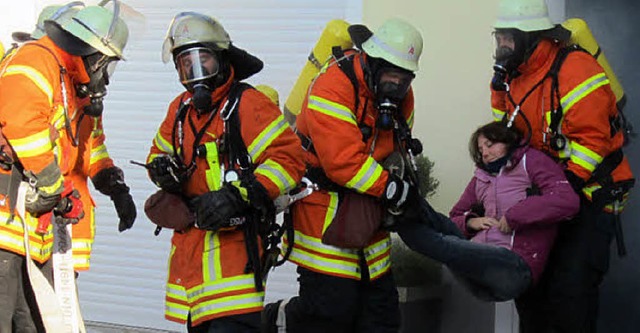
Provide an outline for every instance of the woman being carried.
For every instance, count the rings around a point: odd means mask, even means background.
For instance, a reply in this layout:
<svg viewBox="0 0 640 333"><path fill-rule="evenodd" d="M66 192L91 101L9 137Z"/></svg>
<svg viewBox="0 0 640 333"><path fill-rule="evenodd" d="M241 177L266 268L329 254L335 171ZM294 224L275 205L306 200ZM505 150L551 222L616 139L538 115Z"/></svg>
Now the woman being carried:
<svg viewBox="0 0 640 333"><path fill-rule="evenodd" d="M515 298L537 282L543 270L557 232L557 223L572 218L579 211L579 198L565 178L562 168L544 153L527 146L520 146L521 133L498 122L493 122L479 128L471 137L469 149L477 168L473 177L450 213L450 219L437 212L424 200L420 203L420 209L415 212L406 211L399 219L395 229L406 244L413 250L446 264L478 298L493 301L503 301Z"/></svg>

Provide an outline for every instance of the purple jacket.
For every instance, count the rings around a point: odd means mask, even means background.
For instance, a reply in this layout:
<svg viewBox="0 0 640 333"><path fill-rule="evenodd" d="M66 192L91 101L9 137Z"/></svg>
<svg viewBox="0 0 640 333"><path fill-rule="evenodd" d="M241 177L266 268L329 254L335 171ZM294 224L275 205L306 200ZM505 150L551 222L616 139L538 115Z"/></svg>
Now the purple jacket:
<svg viewBox="0 0 640 333"><path fill-rule="evenodd" d="M530 267L534 283L536 283L544 268L550 251L557 234L557 222L570 219L579 212L579 198L566 179L562 167L540 151L527 147L515 150L511 159L500 171L497 175L492 175L481 169L477 168L474 176L459 199L450 212L451 220L473 241L507 247L522 257ZM484 215L499 219L506 215L507 222L513 231L511 234L503 234L496 227L478 232L472 232L465 227L467 219L478 216L472 208L480 204L484 209ZM539 195L527 195L527 189L535 184L540 191Z"/></svg>

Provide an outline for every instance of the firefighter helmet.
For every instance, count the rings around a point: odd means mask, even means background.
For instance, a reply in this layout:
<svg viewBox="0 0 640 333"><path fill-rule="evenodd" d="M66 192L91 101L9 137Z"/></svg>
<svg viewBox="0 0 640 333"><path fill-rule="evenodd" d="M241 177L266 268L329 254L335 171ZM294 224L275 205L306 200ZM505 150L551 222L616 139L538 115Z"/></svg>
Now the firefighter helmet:
<svg viewBox="0 0 640 333"><path fill-rule="evenodd" d="M393 18L384 22L372 36L362 43L362 50L371 57L381 58L392 64L407 70L414 72L419 69L418 63L423 47L423 40L419 31L411 24L401 19Z"/></svg>
<svg viewBox="0 0 640 333"><path fill-rule="evenodd" d="M547 30L551 29L555 26L550 19L547 6L545 0L501 0L498 7L498 13L494 28L499 29L507 29L511 28L520 30L526 32Z"/></svg>
<svg viewBox="0 0 640 333"><path fill-rule="evenodd" d="M229 49L231 42L229 35L222 25L215 19L209 16L193 12L181 12L175 16L171 22L163 44L162 59L164 63L168 63L173 57L176 50L185 48L185 46L199 44L215 51Z"/></svg>
<svg viewBox="0 0 640 333"><path fill-rule="evenodd" d="M82 9L75 13L70 19L63 22L57 23L61 29L69 33L82 41L101 53L107 56L123 59L123 50L126 45L129 35L129 30L126 23L120 16L120 8L118 0L111 0L114 4L112 11L102 6L89 6ZM45 27L55 21L45 21Z"/></svg>

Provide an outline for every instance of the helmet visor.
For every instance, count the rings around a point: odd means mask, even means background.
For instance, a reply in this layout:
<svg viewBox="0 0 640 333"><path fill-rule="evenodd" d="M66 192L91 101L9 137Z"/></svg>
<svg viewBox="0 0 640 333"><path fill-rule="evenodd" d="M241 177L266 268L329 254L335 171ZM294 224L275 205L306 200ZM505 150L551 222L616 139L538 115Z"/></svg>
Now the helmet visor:
<svg viewBox="0 0 640 333"><path fill-rule="evenodd" d="M175 58L175 62L181 83L186 84L210 78L218 74L220 65L216 54L208 48L200 47L196 47L185 50L179 53Z"/></svg>

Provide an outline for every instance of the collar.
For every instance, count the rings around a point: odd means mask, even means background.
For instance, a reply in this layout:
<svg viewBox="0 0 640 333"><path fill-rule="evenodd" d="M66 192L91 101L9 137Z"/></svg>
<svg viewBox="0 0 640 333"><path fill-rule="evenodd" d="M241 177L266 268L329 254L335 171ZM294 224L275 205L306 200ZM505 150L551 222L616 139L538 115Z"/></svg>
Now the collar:
<svg viewBox="0 0 640 333"><path fill-rule="evenodd" d="M522 64L518 67L518 72L522 75L527 75L535 73L541 70L547 70L551 66L560 47L559 43L549 39L548 38L541 39L533 52L526 62Z"/></svg>

